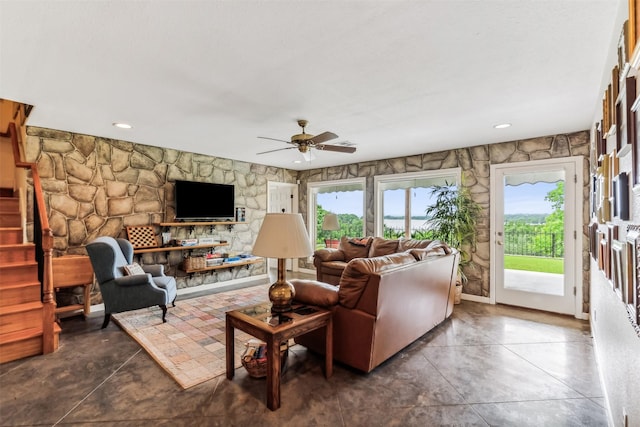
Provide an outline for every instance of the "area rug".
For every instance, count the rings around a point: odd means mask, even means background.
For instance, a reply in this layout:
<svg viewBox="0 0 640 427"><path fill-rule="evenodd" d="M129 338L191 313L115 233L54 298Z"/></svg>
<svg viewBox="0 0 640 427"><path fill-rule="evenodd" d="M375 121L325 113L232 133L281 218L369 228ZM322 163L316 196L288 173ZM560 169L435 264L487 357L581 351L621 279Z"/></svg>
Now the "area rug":
<svg viewBox="0 0 640 427"><path fill-rule="evenodd" d="M112 318L120 327L139 343L160 366L184 389L191 387L225 373L226 369L225 356L225 312L231 310L268 301L268 284L245 288L177 301L175 307L169 306L166 323L162 323L160 307L154 307L114 314ZM240 357L250 336L242 331L235 330L235 368L241 366Z"/></svg>

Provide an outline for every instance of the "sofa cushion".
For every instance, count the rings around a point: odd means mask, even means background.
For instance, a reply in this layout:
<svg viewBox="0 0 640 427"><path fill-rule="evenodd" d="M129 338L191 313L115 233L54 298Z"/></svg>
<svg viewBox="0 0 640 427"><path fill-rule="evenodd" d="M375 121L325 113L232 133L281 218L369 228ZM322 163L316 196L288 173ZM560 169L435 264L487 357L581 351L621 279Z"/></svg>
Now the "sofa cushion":
<svg viewBox="0 0 640 427"><path fill-rule="evenodd" d="M434 240L425 248L418 248L410 249L408 252L414 256L418 261L423 260L429 257L434 256L439 256L448 254L452 253L452 249L445 243L438 240Z"/></svg>
<svg viewBox="0 0 640 427"><path fill-rule="evenodd" d="M373 237L371 245L368 255L370 258L392 254L398 252L399 239L386 239L379 237Z"/></svg>
<svg viewBox="0 0 640 427"><path fill-rule="evenodd" d="M295 289L295 300L302 303L312 305L323 307L330 307L336 305L338 302L338 288L334 286L321 282L313 280L294 279L290 281Z"/></svg>
<svg viewBox="0 0 640 427"><path fill-rule="evenodd" d="M422 248L426 248L431 242L431 240L422 240L412 239L400 238L398 245L398 252L403 252L411 249Z"/></svg>
<svg viewBox="0 0 640 427"><path fill-rule="evenodd" d="M350 238L342 235L341 241L338 249L344 253L344 261L348 262L355 258L367 257L369 253L369 249L371 244L372 239L368 237L362 238Z"/></svg>
<svg viewBox="0 0 640 427"><path fill-rule="evenodd" d="M365 288L371 274L377 272L381 272L407 264L416 262L415 257L409 253L396 253L372 258L360 258L354 259L348 263L340 279L338 294L340 304L347 308L354 308L357 304L361 295Z"/></svg>

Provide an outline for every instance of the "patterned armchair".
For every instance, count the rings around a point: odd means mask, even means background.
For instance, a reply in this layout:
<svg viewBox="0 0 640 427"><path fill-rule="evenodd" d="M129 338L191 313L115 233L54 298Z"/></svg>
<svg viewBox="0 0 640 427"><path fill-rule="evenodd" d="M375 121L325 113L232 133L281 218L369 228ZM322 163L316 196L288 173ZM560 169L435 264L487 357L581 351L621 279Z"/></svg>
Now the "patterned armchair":
<svg viewBox="0 0 640 427"><path fill-rule="evenodd" d="M86 246L97 280L99 284L105 307L105 315L102 329L107 326L113 313L118 313L158 305L162 310L162 321L166 323L167 304L171 302L174 307L177 293L176 281L174 277L164 275L164 265L145 265L138 271L134 270L141 267L133 264L133 247L127 239L115 239L111 237L99 237Z"/></svg>

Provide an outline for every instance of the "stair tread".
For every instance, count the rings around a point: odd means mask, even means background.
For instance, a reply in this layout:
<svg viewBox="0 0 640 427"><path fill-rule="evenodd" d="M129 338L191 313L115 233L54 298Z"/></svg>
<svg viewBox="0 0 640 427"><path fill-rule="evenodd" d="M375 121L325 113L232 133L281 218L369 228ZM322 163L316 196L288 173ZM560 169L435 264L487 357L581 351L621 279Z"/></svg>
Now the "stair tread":
<svg viewBox="0 0 640 427"><path fill-rule="evenodd" d="M12 305L3 307L0 307L0 315L4 315L9 314L29 311L41 309L43 308L43 303L39 301L31 302L19 304Z"/></svg>
<svg viewBox="0 0 640 427"><path fill-rule="evenodd" d="M0 284L0 290L16 289L19 288L35 286L41 286L40 282L36 280L36 281L21 282L17 282L8 284L4 284L4 285Z"/></svg>
<svg viewBox="0 0 640 427"><path fill-rule="evenodd" d="M0 263L0 269L3 268L11 268L25 266L31 266L36 265L37 267L37 263L34 259L34 261L29 260L31 261L10 262L4 262Z"/></svg>
<svg viewBox="0 0 640 427"><path fill-rule="evenodd" d="M34 243L29 242L25 242L27 243L6 243L3 245L0 244L0 250L4 249L21 248L28 248L35 247Z"/></svg>
<svg viewBox="0 0 640 427"><path fill-rule="evenodd" d="M0 345L4 345L40 336L43 334L42 328L29 328L25 329L0 335Z"/></svg>

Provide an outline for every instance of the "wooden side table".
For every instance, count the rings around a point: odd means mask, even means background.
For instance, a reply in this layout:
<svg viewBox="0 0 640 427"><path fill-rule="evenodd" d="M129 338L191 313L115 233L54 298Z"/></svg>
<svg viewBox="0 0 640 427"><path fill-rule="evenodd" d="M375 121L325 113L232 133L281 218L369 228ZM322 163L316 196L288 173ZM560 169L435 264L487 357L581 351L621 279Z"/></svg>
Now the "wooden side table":
<svg viewBox="0 0 640 427"><path fill-rule="evenodd" d="M233 379L235 371L234 360L234 328L239 329L267 343L267 406L271 411L280 408L280 381L281 361L280 344L290 339L319 328L326 328L325 378L331 377L333 368L333 334L332 311L316 307L294 305L294 311L283 314L281 319L278 315L272 315L270 302L237 310L226 312L226 373L229 380Z"/></svg>
<svg viewBox="0 0 640 427"><path fill-rule="evenodd" d="M90 292L94 277L92 265L88 256L78 255L67 255L65 256L52 258L52 274L53 287L56 291L62 288L77 287L82 286L84 299L83 304L76 304L60 307L56 307L55 311L56 315L67 312L82 310L85 318L89 315L91 303L90 298Z"/></svg>

